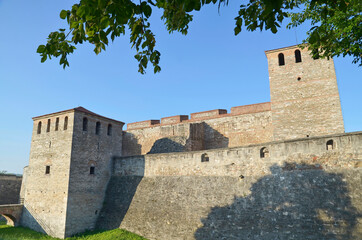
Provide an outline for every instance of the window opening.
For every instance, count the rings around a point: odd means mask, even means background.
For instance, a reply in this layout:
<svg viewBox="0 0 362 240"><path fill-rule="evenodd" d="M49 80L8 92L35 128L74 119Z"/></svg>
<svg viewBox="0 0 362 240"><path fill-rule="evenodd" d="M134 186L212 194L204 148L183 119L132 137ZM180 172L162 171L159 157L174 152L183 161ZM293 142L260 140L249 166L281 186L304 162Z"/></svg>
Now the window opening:
<svg viewBox="0 0 362 240"><path fill-rule="evenodd" d="M37 134L41 134L42 121L41 123L41 120L38 124L37 130Z"/></svg>
<svg viewBox="0 0 362 240"><path fill-rule="evenodd" d="M99 135L100 134L100 130L101 124L100 122L96 122L96 132L95 130L96 135Z"/></svg>
<svg viewBox="0 0 362 240"><path fill-rule="evenodd" d="M328 140L330 141L327 141L326 145L326 149L329 150L333 150L334 148L334 144L333 140Z"/></svg>
<svg viewBox="0 0 362 240"><path fill-rule="evenodd" d="M295 50L295 62L297 63L302 62L301 55L301 54L300 50Z"/></svg>
<svg viewBox="0 0 362 240"><path fill-rule="evenodd" d="M46 166L45 174L50 174L50 166Z"/></svg>
<svg viewBox="0 0 362 240"><path fill-rule="evenodd" d="M83 131L87 131L88 125L88 120L85 116L83 119Z"/></svg>
<svg viewBox="0 0 362 240"><path fill-rule="evenodd" d="M209 162L209 155L208 157L207 153L205 153L201 155L201 162Z"/></svg>
<svg viewBox="0 0 362 240"><path fill-rule="evenodd" d="M47 124L47 130L45 131L50 132L50 127L51 121L52 120L48 119Z"/></svg>
<svg viewBox="0 0 362 240"><path fill-rule="evenodd" d="M108 124L107 133L108 136L111 136L112 134L112 125L110 124Z"/></svg>
<svg viewBox="0 0 362 240"><path fill-rule="evenodd" d="M90 168L90 173L91 175L95 174L95 168L96 167L92 166Z"/></svg>
<svg viewBox="0 0 362 240"><path fill-rule="evenodd" d="M268 148L264 147L260 149L260 158L265 158L269 157L269 152Z"/></svg>
<svg viewBox="0 0 362 240"><path fill-rule="evenodd" d="M55 131L58 131L59 125L59 117L57 117L56 120L55 127Z"/></svg>
<svg viewBox="0 0 362 240"><path fill-rule="evenodd" d="M64 120L64 130L67 130L68 122L68 117L66 116Z"/></svg>
<svg viewBox="0 0 362 240"><path fill-rule="evenodd" d="M278 53L279 66L285 65L284 56L283 52L282 54L281 52L279 55Z"/></svg>

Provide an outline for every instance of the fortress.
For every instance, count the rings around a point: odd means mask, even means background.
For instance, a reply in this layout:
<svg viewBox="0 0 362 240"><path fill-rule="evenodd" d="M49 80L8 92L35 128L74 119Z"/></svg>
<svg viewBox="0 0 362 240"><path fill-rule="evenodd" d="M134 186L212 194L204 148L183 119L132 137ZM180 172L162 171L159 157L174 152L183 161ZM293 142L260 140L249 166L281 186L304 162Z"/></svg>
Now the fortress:
<svg viewBox="0 0 362 240"><path fill-rule="evenodd" d="M89 229L109 229L121 227L151 239L362 239L362 132L345 133L333 59L312 59L306 49L292 46L265 52L268 60L270 88L270 102L234 107L229 111L221 109L169 117L127 124L127 130L123 130L124 123L96 114L81 107L35 117L34 121L29 164L24 170L20 196L21 204L0 206L0 213L10 221L59 238L65 238Z"/></svg>

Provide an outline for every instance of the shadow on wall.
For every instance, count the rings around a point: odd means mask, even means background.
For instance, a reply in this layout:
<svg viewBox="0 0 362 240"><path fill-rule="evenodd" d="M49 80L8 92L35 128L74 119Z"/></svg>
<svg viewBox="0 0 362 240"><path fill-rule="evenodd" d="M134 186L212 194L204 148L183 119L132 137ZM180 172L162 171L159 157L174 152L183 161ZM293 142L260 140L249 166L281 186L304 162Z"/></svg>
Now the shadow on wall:
<svg viewBox="0 0 362 240"><path fill-rule="evenodd" d="M282 167L275 165L271 167L272 174L259 179L251 188L252 193L244 197L236 197L231 205L212 208L207 218L201 220L204 226L198 229L194 235L195 239L203 240L208 239L313 239L362 239L362 232L357 227L358 218L362 216L352 204L343 174L328 173L313 165L289 163ZM356 171L352 172L358 176L351 176L351 179L360 179L360 173Z"/></svg>
<svg viewBox="0 0 362 240"><path fill-rule="evenodd" d="M50 229L46 224L45 222L34 216L37 215L33 213L36 211L29 206L24 206L21 217L20 221L20 225L23 226L28 227L38 232L44 233L47 234L51 234L53 233ZM45 229L46 227L48 231L45 231L44 227Z"/></svg>
<svg viewBox="0 0 362 240"><path fill-rule="evenodd" d="M159 153L181 152L220 148L224 148L228 147L229 143L229 139L206 123L202 122L203 123L190 124L190 134L188 138L180 136L165 137L160 139L156 140L148 154Z"/></svg>
<svg viewBox="0 0 362 240"><path fill-rule="evenodd" d="M138 161L133 164L137 165L137 173L129 172L128 174L126 170L121 174L117 175L117 172L113 173L107 187L105 198L101 212L97 220L96 227L98 229L102 229L106 230L119 228L119 227L128 211L128 210L136 192L138 186L142 179L144 175L145 169L145 161L144 156L137 156ZM117 171L117 165L118 163L120 168L125 168L121 161L114 159L114 167L113 171ZM131 168L135 168L132 165Z"/></svg>
<svg viewBox="0 0 362 240"><path fill-rule="evenodd" d="M218 131L213 128L209 125L205 123L204 124L204 143L205 149L206 149L227 148L229 145L229 138L226 137Z"/></svg>
<svg viewBox="0 0 362 240"><path fill-rule="evenodd" d="M163 138L156 140L151 149L147 154L161 153L178 152L182 152L186 151L186 146L187 138L183 137L169 137L167 138Z"/></svg>
<svg viewBox="0 0 362 240"><path fill-rule="evenodd" d="M141 155L142 151L142 145L139 144L137 139L134 134L127 132L123 131L122 151L122 153L123 156L137 155Z"/></svg>

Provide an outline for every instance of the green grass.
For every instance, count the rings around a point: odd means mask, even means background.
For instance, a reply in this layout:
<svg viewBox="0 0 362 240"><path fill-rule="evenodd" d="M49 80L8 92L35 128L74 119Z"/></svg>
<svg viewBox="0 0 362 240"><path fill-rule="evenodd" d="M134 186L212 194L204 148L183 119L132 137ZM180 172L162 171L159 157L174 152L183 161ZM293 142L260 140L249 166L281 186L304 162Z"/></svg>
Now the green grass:
<svg viewBox="0 0 362 240"><path fill-rule="evenodd" d="M69 238L65 238L68 240L127 240L147 240L147 239L122 229L113 229L115 230L103 231L96 231L88 232ZM21 227L13 227L5 225L5 222L0 222L0 240L17 240L21 239L22 240L55 240L59 238L53 238L48 236L44 234L39 233L27 228Z"/></svg>

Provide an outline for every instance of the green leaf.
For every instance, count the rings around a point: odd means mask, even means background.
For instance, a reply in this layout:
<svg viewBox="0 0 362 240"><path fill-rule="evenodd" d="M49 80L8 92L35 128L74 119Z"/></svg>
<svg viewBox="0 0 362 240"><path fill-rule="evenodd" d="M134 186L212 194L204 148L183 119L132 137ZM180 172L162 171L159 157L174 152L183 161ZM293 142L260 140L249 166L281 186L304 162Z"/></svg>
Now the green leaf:
<svg viewBox="0 0 362 240"><path fill-rule="evenodd" d="M68 11L64 10L63 9L60 13L60 17L61 19L65 19L67 16Z"/></svg>
<svg viewBox="0 0 362 240"><path fill-rule="evenodd" d="M43 55L41 59L41 63L45 62L47 58L47 55Z"/></svg>
<svg viewBox="0 0 362 240"><path fill-rule="evenodd" d="M37 53L43 53L45 50L45 45L39 45L37 49Z"/></svg>

